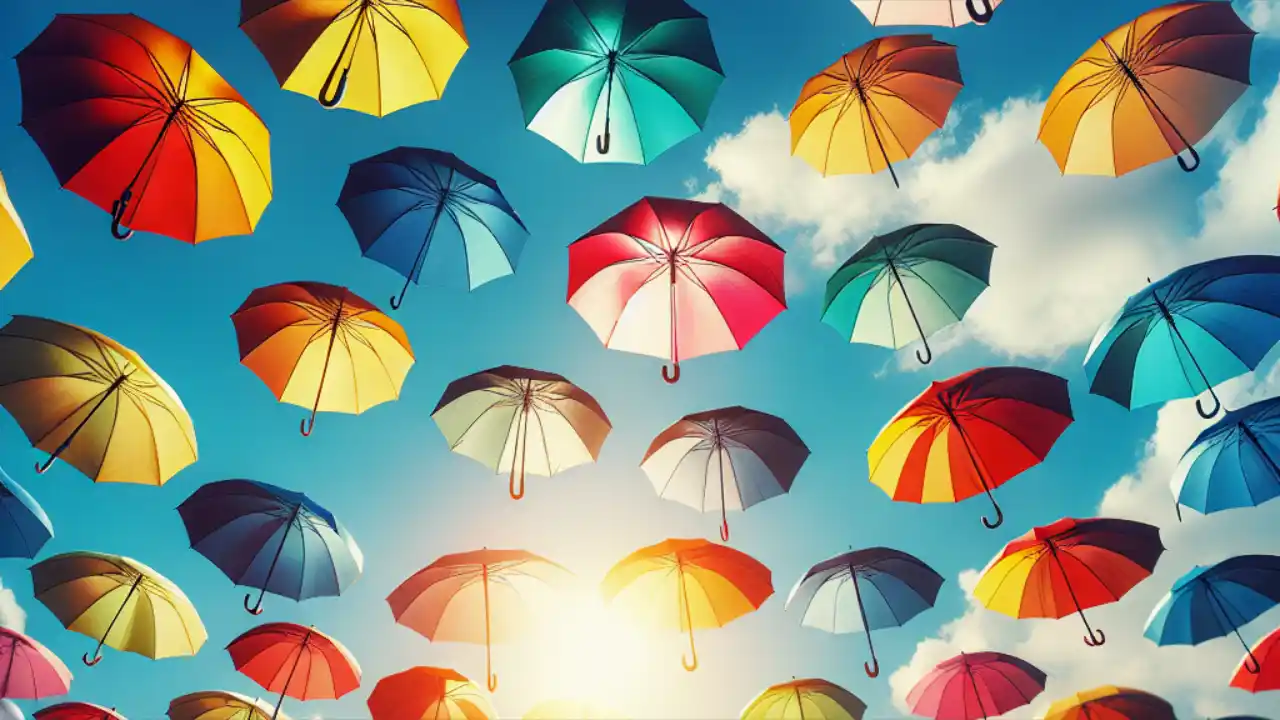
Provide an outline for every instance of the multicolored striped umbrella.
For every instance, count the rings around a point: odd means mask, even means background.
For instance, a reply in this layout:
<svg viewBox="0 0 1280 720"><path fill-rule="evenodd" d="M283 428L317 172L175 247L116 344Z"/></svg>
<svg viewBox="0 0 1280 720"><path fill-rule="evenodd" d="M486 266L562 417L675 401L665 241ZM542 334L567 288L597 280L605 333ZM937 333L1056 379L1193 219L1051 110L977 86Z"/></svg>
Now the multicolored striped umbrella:
<svg viewBox="0 0 1280 720"><path fill-rule="evenodd" d="M979 720L1002 715L1027 705L1044 690L1046 674L1022 659L999 652L961 653L957 656L940 663L914 686L907 696L907 703L914 715L939 720Z"/></svg>

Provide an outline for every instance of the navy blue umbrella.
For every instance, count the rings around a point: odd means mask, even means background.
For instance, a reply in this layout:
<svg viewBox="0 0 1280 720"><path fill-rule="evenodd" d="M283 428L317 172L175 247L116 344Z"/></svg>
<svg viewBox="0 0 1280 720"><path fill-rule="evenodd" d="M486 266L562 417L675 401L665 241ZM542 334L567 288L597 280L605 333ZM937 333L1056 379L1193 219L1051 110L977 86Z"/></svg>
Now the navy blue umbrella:
<svg viewBox="0 0 1280 720"><path fill-rule="evenodd" d="M193 548L214 563L237 585L261 589L255 605L250 605L252 594L245 595L244 608L255 615L262 613L262 602L267 592L300 601L314 597L339 595L363 573L363 556L354 540L330 512L303 494L253 480L233 479L204 484L178 507Z"/></svg>
<svg viewBox="0 0 1280 720"><path fill-rule="evenodd" d="M407 279L399 295L390 300L392 308L399 308L410 283L419 284L424 273L433 281L464 276L468 290L513 273L529 232L492 179L448 152L420 148L399 147L351 164L337 204L358 240L363 255L398 272Z"/></svg>
<svg viewBox="0 0 1280 720"><path fill-rule="evenodd" d="M44 510L23 488L0 469L0 557L33 559L44 545L53 537L53 529L50 521Z"/></svg>

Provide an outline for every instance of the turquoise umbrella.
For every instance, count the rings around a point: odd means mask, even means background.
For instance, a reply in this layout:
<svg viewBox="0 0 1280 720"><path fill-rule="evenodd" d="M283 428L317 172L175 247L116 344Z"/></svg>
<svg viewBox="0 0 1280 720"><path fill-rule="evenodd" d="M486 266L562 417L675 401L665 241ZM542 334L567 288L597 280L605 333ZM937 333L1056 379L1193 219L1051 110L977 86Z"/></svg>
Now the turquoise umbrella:
<svg viewBox="0 0 1280 720"><path fill-rule="evenodd" d="M527 128L556 144L580 162L612 162L644 164L702 129L711 103L724 77L705 17L681 0L548 0L510 62Z"/></svg>
<svg viewBox="0 0 1280 720"><path fill-rule="evenodd" d="M924 343L924 354L915 353L922 364L929 364L933 355L926 338L939 330L959 321L989 284L989 272L995 245L968 230L954 224L916 224L872 239L838 269L828 282L821 320L854 342L899 349L919 339Z"/></svg>

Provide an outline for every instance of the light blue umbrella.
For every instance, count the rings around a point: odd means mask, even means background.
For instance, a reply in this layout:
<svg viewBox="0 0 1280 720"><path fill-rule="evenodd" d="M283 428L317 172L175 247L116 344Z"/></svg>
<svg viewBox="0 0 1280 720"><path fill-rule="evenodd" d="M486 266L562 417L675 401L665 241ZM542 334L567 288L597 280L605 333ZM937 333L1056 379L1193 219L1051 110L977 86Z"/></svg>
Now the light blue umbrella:
<svg viewBox="0 0 1280 720"><path fill-rule="evenodd" d="M1280 256L1254 255L1223 258L1185 267L1131 296L1118 313L1099 330L1088 351L1084 365L1091 393L1109 398L1128 409L1194 396L1206 391L1210 394L1214 405L1207 411L1198 399L1196 405L1202 417L1211 418L1222 409L1214 385L1254 370L1280 338Z"/></svg>
<svg viewBox="0 0 1280 720"><path fill-rule="evenodd" d="M1252 674L1260 672L1260 664L1239 629L1280 603L1280 555L1240 555L1208 567L1197 566L1177 580L1170 591L1155 607L1145 626L1144 636L1161 646L1176 645L1195 645L1230 634L1235 635L1248 654L1243 666Z"/></svg>
<svg viewBox="0 0 1280 720"><path fill-rule="evenodd" d="M41 549L53 536L53 528L48 516L35 499L21 486L0 469L0 557L34 559Z"/></svg>
<svg viewBox="0 0 1280 720"><path fill-rule="evenodd" d="M1239 410L1228 411L1224 417L1201 433L1182 457L1172 483L1179 510L1184 505L1204 514L1227 509L1257 506L1280 495L1280 467L1276 464L1280 456L1280 398L1271 398L1250 405Z"/></svg>

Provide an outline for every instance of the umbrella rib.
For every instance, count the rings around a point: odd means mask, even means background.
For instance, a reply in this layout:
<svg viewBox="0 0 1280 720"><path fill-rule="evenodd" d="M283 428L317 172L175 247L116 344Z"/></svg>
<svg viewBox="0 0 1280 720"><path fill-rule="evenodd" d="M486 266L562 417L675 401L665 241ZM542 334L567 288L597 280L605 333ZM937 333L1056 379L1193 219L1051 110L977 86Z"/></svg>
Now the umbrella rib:
<svg viewBox="0 0 1280 720"><path fill-rule="evenodd" d="M547 467L550 475L554 475L560 469L557 467L553 467L552 456L550 446L541 413L535 408L531 407L528 414L537 422L540 439L540 444L543 448L543 452L547 462ZM527 453L527 438L525 452Z"/></svg>
<svg viewBox="0 0 1280 720"><path fill-rule="evenodd" d="M257 154L253 152L243 138L229 126L217 120L200 108L191 108L196 118L188 121L190 131L200 135L226 165L236 188L238 203L245 214L246 223L248 223L248 212L244 205L244 197L239 176L231 170L232 164L221 148L214 140L212 129L226 134L241 144L270 190L272 184L269 174L263 166ZM195 164L194 145L192 145L193 153L193 165ZM235 103L247 108L243 103ZM195 122L203 119L204 123Z"/></svg>
<svg viewBox="0 0 1280 720"><path fill-rule="evenodd" d="M119 393L137 409L148 429L153 459L155 463L157 478L157 485L162 485L165 480L163 476L164 472L161 459L158 439L155 425L146 411L145 403L140 403L127 393ZM116 412L112 435L114 437L114 425L119 423L120 403L119 399L116 404ZM186 432L182 432L183 440L187 441ZM103 458L104 464L109 447L109 444Z"/></svg>
<svg viewBox="0 0 1280 720"><path fill-rule="evenodd" d="M962 313L958 312L952 305L949 299L942 293L928 280L921 275L910 265L898 266L900 270L905 272L912 276L924 284L937 298L941 300L951 314L958 320L962 317Z"/></svg>
<svg viewBox="0 0 1280 720"><path fill-rule="evenodd" d="M370 6L374 14L382 18L394 29L399 32L407 38L426 74L433 90L438 98L443 94L431 69L417 44L408 30L389 8L381 4L375 4ZM407 9L422 9L444 20L439 14L426 5L411 4L399 4L395 6ZM375 24L371 18L368 23L376 43L376 37ZM379 72L379 87L381 85Z"/></svg>
<svg viewBox="0 0 1280 720"><path fill-rule="evenodd" d="M497 407L504 405L508 405L514 399L491 388L486 388L472 392L484 393L498 396L500 399L489 405L472 419L458 436L457 442L451 443L450 450L456 449L462 442L470 431L492 410ZM461 399L461 396L448 404L451 405ZM469 395L473 393L465 393Z"/></svg>

